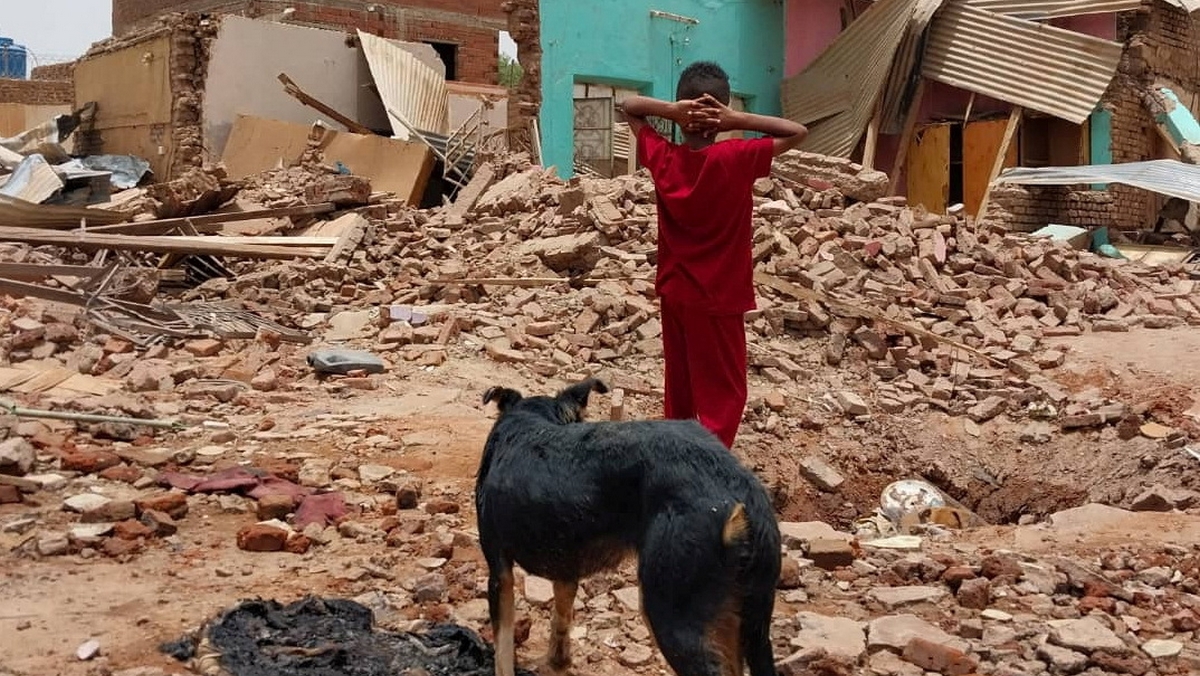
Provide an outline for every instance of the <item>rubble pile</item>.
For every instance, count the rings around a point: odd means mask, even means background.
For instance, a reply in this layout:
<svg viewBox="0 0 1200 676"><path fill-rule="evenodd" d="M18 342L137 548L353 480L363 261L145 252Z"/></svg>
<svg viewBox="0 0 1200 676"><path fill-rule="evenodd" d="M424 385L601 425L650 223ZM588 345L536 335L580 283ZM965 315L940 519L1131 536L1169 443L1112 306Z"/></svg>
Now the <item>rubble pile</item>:
<svg viewBox="0 0 1200 676"><path fill-rule="evenodd" d="M823 362L838 366L849 356L869 359L878 388L874 407L892 414L929 406L983 422L1005 411L1059 420L1065 429L1134 422L1123 405L1105 400L1075 401L1045 373L1064 363L1064 349L1046 345L1046 339L1135 327L1164 328L1200 323L1200 296L1184 268L1153 268L1103 257L994 226L980 229L961 217L930 215L896 197L855 203L843 190L862 196L879 194L880 179L855 165L788 157L779 164L775 176L757 183L754 252L760 283L760 309L750 315L752 363L766 380L781 387L800 383L815 365L813 350L803 349L793 339L821 338ZM377 327L373 349L395 350L411 360L463 346L546 377L611 366L626 372L654 373L661 329L652 300L656 226L652 184L644 174L617 178L560 180L544 169L503 167L470 209L392 210L376 224L374 242L356 253L350 266L323 267L291 262L256 268L232 281L214 280L195 291L196 297L242 301L248 307L290 307L310 329L331 313L364 306L402 304L421 305L429 324ZM834 403L853 417L872 410L838 396Z"/></svg>

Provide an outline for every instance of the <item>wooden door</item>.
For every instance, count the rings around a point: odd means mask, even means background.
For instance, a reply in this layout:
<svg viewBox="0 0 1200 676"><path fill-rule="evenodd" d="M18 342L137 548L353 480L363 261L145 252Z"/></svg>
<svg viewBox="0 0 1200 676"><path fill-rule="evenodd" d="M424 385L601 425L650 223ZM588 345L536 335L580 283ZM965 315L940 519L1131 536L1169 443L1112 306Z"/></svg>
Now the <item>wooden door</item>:
<svg viewBox="0 0 1200 676"><path fill-rule="evenodd" d="M947 207L950 185L950 124L934 124L922 128L916 131L907 154L905 172L907 179L908 203L913 206L922 205L931 213L944 213Z"/></svg>
<svg viewBox="0 0 1200 676"><path fill-rule="evenodd" d="M963 202L968 214L976 217L987 188L989 178L1002 142L1007 124L1007 118L967 123L963 135ZM1011 143L1003 165L1004 169L1018 165L1018 143Z"/></svg>

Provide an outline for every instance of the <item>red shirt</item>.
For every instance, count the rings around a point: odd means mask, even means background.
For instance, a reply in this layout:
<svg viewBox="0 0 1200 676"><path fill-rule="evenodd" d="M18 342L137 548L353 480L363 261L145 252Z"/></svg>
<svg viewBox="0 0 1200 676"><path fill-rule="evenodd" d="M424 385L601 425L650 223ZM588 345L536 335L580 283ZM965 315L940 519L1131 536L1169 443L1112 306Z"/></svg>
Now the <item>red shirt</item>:
<svg viewBox="0 0 1200 676"><path fill-rule="evenodd" d="M666 301L716 314L741 314L756 308L752 275L752 238L753 182L770 174L773 155L773 139L729 139L696 151L670 142L647 124L639 132L637 142L638 160L650 171L655 185L658 208L658 251L656 291Z"/></svg>

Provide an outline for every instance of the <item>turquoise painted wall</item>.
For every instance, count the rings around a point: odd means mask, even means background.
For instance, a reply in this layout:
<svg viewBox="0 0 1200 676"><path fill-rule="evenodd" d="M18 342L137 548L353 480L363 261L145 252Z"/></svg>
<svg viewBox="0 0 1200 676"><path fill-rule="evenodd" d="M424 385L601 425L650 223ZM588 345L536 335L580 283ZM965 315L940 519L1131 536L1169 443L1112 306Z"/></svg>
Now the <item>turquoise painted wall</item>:
<svg viewBox="0 0 1200 676"><path fill-rule="evenodd" d="M729 73L734 94L746 97L747 109L760 114L779 114L779 88L784 62L784 9L782 0L541 0L542 84L543 103L539 119L545 165L558 167L559 176L572 176L573 142L573 94L575 82L619 85L656 98L673 99L678 74L689 64L699 60L715 60ZM698 19L698 25L689 25L666 18L651 17L651 9Z"/></svg>

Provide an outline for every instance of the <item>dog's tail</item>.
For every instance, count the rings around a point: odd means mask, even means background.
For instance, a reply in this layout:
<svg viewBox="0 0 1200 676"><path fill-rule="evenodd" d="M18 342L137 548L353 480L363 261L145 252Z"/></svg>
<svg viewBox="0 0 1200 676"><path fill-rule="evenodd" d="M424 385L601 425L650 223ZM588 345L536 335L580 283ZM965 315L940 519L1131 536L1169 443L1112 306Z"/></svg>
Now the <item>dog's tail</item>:
<svg viewBox="0 0 1200 676"><path fill-rule="evenodd" d="M749 525L745 512L745 506L741 503L736 503L731 511L724 524L722 531L722 542L727 548L743 541L748 531Z"/></svg>

